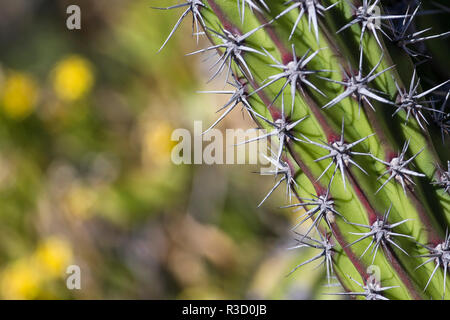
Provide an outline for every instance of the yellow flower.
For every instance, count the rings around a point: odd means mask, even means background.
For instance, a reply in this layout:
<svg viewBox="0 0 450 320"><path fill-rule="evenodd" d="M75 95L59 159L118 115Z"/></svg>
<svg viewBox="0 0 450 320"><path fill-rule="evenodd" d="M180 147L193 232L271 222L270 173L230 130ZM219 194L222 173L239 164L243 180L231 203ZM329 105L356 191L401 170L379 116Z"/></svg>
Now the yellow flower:
<svg viewBox="0 0 450 320"><path fill-rule="evenodd" d="M90 91L94 82L94 77L92 69L92 66L89 61L78 55L71 55L59 62L58 62L53 71L52 78L52 82L55 93L61 99L67 101L73 101L78 99Z"/></svg>
<svg viewBox="0 0 450 320"><path fill-rule="evenodd" d="M42 280L41 275L37 268L27 259L19 260L10 265L2 271L1 282L1 294L4 299L33 299L37 297L39 293Z"/></svg>
<svg viewBox="0 0 450 320"><path fill-rule="evenodd" d="M89 188L85 187L81 185L76 184L70 188L64 198L64 204L70 214L72 214L77 218L85 219L91 217L93 213L93 209L96 201L97 200L97 196L95 192Z"/></svg>
<svg viewBox="0 0 450 320"><path fill-rule="evenodd" d="M38 265L45 275L52 277L62 277L66 269L70 264L72 260L72 250L69 243L63 239L56 237L50 237L40 244L34 254L36 261L37 267Z"/></svg>
<svg viewBox="0 0 450 320"><path fill-rule="evenodd" d="M21 119L29 115L32 111L35 105L37 98L37 87L33 79L27 74L19 72L11 72L6 78L4 84L2 98L3 107L6 115L14 119Z"/></svg>
<svg viewBox="0 0 450 320"><path fill-rule="evenodd" d="M143 135L142 140L143 138L143 160L146 165L157 164L164 164L169 162L172 149L175 146L176 142L172 141L171 137L173 129L168 123L164 122L155 122L153 123L149 123L145 126Z"/></svg>
<svg viewBox="0 0 450 320"><path fill-rule="evenodd" d="M65 277L65 271L72 261L73 254L69 243L63 239L58 237L49 237L39 244L37 248L31 255L27 255L13 262L4 268L0 276L0 293L3 299L32 299L41 298L50 293L45 290L47 284L57 279Z"/></svg>

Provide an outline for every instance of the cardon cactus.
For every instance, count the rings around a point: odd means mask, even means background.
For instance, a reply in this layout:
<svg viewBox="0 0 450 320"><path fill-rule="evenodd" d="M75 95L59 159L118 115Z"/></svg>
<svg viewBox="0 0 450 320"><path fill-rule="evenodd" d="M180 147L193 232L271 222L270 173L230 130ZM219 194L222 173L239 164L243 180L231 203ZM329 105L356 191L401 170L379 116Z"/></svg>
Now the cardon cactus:
<svg viewBox="0 0 450 320"><path fill-rule="evenodd" d="M285 184L290 195L284 207L292 208L300 217L293 229L298 247L314 247L318 253L313 259L298 263L299 272L304 264L313 261L323 262L328 279L335 275L343 286L342 295L368 299L450 299L450 236L447 229L450 223L450 153L448 100L449 96L447 31L445 25L449 10L445 5L427 1L423 5L415 1L343 0L185 0L169 9L180 8L182 15L173 32L186 16L192 16L194 37L208 37L212 45L190 54L218 54L213 63L211 81L220 75L235 87L230 102L223 108L224 116L240 103L261 129L267 131L257 139L271 138L273 173ZM371 270L376 267L378 271L376 278Z"/></svg>

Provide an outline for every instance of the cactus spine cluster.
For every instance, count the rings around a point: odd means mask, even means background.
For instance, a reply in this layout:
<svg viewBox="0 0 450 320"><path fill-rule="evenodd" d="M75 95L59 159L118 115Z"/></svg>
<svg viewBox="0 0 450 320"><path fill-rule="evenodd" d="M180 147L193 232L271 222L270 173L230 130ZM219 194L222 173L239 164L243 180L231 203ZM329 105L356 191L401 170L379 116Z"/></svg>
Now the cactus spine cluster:
<svg viewBox="0 0 450 320"><path fill-rule="evenodd" d="M298 268L309 262L323 258L328 280L335 275L344 289L343 295L368 299L449 299L450 236L447 229L450 224L450 168L449 113L447 104L449 88L448 70L441 70L443 74L423 73L431 58L424 44L433 39L440 41L444 49L449 32L421 29L416 23L419 17L429 15L448 16L448 8L439 4L428 11L415 1L341 0L185 0L180 4L166 9L184 8L184 12L168 39L187 15L192 14L195 37L207 36L212 45L192 53L217 52L210 81L222 73L235 90L223 114L212 128L240 102L258 125L268 133L260 138L275 137L271 153L272 173L281 177L264 201L280 183L285 183L289 194L287 208L303 209L294 230L298 247L309 246L319 250L319 254L311 260L299 263ZM368 270L369 265L379 268L379 277L373 277Z"/></svg>

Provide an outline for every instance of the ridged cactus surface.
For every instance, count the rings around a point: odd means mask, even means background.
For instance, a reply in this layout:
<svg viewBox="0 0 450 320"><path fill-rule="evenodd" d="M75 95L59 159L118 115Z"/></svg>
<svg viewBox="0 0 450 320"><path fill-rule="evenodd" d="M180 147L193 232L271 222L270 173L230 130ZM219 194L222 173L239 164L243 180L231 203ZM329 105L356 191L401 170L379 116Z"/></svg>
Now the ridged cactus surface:
<svg viewBox="0 0 450 320"><path fill-rule="evenodd" d="M192 18L194 37L207 37L211 45L190 54L216 55L211 59L211 81L217 81L218 88L224 88L218 78L226 78L234 89L219 121L240 104L266 133L259 139L271 139L272 173L281 181L274 189L284 184L288 194L287 203L279 205L290 209L299 217L292 229L298 247L312 247L318 251L313 260L299 261L298 273L306 263L322 261L329 283L335 275L343 287L342 295L370 299L450 299L450 237L448 233L450 222L450 185L449 96L448 61L443 60L439 71L428 67L432 58L442 59L442 51L449 53L446 27L442 22L449 17L449 9L438 3L421 4L414 1L224 0L185 0L172 8L183 14L174 29L187 17L185 24Z"/></svg>

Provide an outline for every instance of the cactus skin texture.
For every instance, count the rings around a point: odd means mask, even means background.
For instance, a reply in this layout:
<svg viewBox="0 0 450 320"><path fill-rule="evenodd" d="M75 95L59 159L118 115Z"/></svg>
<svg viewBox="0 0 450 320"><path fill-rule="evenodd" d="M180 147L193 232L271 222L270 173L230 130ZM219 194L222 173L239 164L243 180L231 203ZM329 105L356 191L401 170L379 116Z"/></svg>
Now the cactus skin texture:
<svg viewBox="0 0 450 320"><path fill-rule="evenodd" d="M316 258L324 258L328 279L335 274L344 289L341 294L361 299L449 299L450 240L447 229L450 224L449 168L447 162L450 158L448 95L448 69L433 73L426 66L430 61L423 50L430 38L448 53L447 33L438 25L426 33L414 34L431 26L417 26L416 21L435 22L448 16L448 9L442 6L434 7L440 16L434 19L426 13L421 20L418 13L426 10L411 1L405 5L401 1L237 0L188 0L184 9L195 16L212 45L193 54L218 51L212 78L228 72L228 79L240 92L239 100L260 127L272 133L275 141L272 147L274 174L283 176L294 196L284 207L304 210L298 224L293 228L298 246L310 246L322 251ZM372 277L371 266L379 268L379 278ZM299 263L297 273L309 261ZM376 20L372 14L378 9Z"/></svg>

